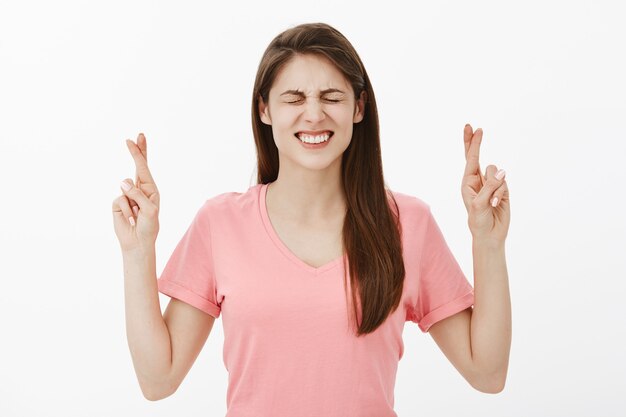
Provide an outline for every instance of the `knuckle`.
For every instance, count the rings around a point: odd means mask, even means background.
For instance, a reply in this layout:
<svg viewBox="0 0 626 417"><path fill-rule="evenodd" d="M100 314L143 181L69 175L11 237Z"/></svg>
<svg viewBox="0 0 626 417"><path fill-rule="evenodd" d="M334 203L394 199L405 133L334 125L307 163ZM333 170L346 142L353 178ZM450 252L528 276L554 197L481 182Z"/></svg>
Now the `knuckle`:
<svg viewBox="0 0 626 417"><path fill-rule="evenodd" d="M501 182L494 177L490 178L486 181L490 184L489 185L495 188L499 188L501 184L499 183Z"/></svg>
<svg viewBox="0 0 626 417"><path fill-rule="evenodd" d="M123 196L119 196L113 200L112 205L114 208L117 207L121 207L123 204L125 197L125 196L121 195Z"/></svg>
<svg viewBox="0 0 626 417"><path fill-rule="evenodd" d="M150 207L142 208L142 210L147 217L151 219L157 217L157 213L154 207L148 206Z"/></svg>

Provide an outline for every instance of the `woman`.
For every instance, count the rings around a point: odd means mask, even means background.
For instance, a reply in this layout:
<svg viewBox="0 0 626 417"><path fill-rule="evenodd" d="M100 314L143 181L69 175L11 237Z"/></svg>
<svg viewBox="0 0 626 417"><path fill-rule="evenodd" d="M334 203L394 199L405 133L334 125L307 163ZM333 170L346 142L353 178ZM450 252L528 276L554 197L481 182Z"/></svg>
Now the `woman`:
<svg viewBox="0 0 626 417"><path fill-rule="evenodd" d="M511 334L511 319L504 246L510 218L508 192L502 171L490 164L483 179L478 160L482 132L465 125L464 138L467 163L461 190L473 239L475 293L450 251L427 204L416 197L389 190L383 179L377 112L373 89L359 56L346 38L326 23L302 24L280 34L270 43L259 65L253 93L252 120L258 159L258 183L243 193L228 191L205 201L157 280L154 245L158 231L159 193L147 165L146 137L126 141L137 167L136 185L128 178L123 183L123 194L113 204L115 230L123 250L128 341L141 389L148 400L162 399L175 392L197 357L219 315L223 311L224 359L230 377L227 398L228 416L395 416L393 392L398 361L403 356L402 331L405 321L415 321L423 332L429 332L445 355L475 389L494 393L502 390L507 373ZM173 298L162 317L157 290Z"/></svg>

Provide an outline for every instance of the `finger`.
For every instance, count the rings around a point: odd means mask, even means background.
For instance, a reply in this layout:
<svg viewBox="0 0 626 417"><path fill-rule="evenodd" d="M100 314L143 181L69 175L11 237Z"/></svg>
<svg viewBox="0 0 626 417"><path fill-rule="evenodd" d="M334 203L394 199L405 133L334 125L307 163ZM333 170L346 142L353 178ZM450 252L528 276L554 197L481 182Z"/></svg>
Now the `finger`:
<svg viewBox="0 0 626 417"><path fill-rule="evenodd" d="M133 184L131 180L127 178L121 182L120 187L126 197L135 201L139 207L139 210L149 210L154 205L143 192Z"/></svg>
<svg viewBox="0 0 626 417"><path fill-rule="evenodd" d="M477 174L477 173L481 175L481 182L482 178L479 162L479 158L480 146L482 139L483 132L481 128L478 128L472 136L468 151L466 156L466 160L465 175L473 175Z"/></svg>
<svg viewBox="0 0 626 417"><path fill-rule="evenodd" d="M142 154L146 160L147 162L147 142L144 134L143 133L139 133L137 140L137 144Z"/></svg>
<svg viewBox="0 0 626 417"><path fill-rule="evenodd" d="M467 162L468 154L474 133L470 124L469 123L464 126L464 138L465 156ZM477 171L481 186L485 185L484 184L484 179L479 165L478 163L478 167ZM482 128L481 131L482 133ZM482 135L481 138L482 140Z"/></svg>
<svg viewBox="0 0 626 417"><path fill-rule="evenodd" d="M505 175L506 174L504 170L498 170L495 165L489 165L486 170L486 180L484 185L476 197L475 202L479 207L485 207L490 204L496 190L503 184ZM496 177L496 173L497 175L504 174L499 178Z"/></svg>
<svg viewBox="0 0 626 417"><path fill-rule="evenodd" d="M471 142L472 134L473 136L473 131L471 126L469 123L465 125L463 133L464 142L465 154L465 158L467 161L467 157Z"/></svg>
<svg viewBox="0 0 626 417"><path fill-rule="evenodd" d="M135 226L136 223L128 199L124 194L114 200L113 205L113 209L114 215L121 215L132 225L130 226Z"/></svg>
<svg viewBox="0 0 626 417"><path fill-rule="evenodd" d="M145 136L143 133L139 133L139 134L136 141L137 147L138 147L147 163L147 145L146 141ZM136 183L139 188L141 183L140 181L138 172L136 170L136 178L135 183Z"/></svg>
<svg viewBox="0 0 626 417"><path fill-rule="evenodd" d="M128 199L129 201L130 206L136 218L138 215L138 207L137 202L132 199ZM140 186L139 179L137 178L135 183L137 187L141 188Z"/></svg>
<svg viewBox="0 0 626 417"><path fill-rule="evenodd" d="M490 201L490 205L493 207L496 207L500 205L502 200L508 192L508 189L507 184L505 180L503 180L503 184L495 191L493 196Z"/></svg>
<svg viewBox="0 0 626 417"><path fill-rule="evenodd" d="M131 208L131 213L135 212L134 208L138 208L138 206L137 202L133 199L123 194L123 195L127 200L129 204L130 210ZM120 184L120 188L124 191L123 183L125 183L129 184L129 187L133 185L132 181L129 179L125 179Z"/></svg>
<svg viewBox="0 0 626 417"><path fill-rule="evenodd" d="M154 184L154 179L153 179L148 167L147 162L137 144L129 139L127 139L126 144L135 162L137 178L143 183L150 183Z"/></svg>

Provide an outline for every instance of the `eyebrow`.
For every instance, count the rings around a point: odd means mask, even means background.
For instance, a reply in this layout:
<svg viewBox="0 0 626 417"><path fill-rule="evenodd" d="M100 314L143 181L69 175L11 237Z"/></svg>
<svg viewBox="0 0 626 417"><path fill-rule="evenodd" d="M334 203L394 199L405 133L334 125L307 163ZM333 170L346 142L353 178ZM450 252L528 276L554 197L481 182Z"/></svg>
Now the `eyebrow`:
<svg viewBox="0 0 626 417"><path fill-rule="evenodd" d="M288 90L280 94L280 96L287 95L292 95L305 96L305 95L302 91L296 90ZM345 92L341 90L334 88L330 88L328 89L320 91L321 95L337 92L340 93L345 94Z"/></svg>

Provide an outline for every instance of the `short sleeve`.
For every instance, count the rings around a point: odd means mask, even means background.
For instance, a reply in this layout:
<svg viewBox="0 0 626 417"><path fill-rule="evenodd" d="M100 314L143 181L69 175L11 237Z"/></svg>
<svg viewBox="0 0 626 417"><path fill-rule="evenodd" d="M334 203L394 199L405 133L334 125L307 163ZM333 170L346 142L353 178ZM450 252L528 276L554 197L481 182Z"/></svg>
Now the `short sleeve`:
<svg viewBox="0 0 626 417"><path fill-rule="evenodd" d="M217 299L217 289L213 265L211 237L207 202L199 210L166 264L157 282L159 292L187 303L216 318L220 315L221 308Z"/></svg>
<svg viewBox="0 0 626 417"><path fill-rule="evenodd" d="M424 239L422 246L422 255L420 259L417 302L413 310L411 320L417 323L424 334L435 323L474 305L474 289L467 279L448 246L440 229L432 214L429 206L428 208Z"/></svg>

